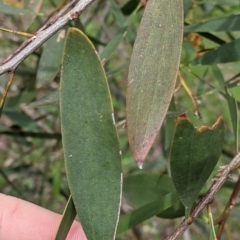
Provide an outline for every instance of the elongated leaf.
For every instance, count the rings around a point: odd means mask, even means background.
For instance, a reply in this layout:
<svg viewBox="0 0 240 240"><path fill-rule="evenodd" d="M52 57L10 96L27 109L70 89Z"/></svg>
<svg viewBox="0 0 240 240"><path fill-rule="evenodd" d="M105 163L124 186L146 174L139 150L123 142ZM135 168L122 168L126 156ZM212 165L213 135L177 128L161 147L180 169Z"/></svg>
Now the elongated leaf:
<svg viewBox="0 0 240 240"><path fill-rule="evenodd" d="M55 240L65 240L67 237L69 231L74 220L76 216L76 212L74 204L72 198L72 196L70 196L66 205L63 215L62 219L59 226L58 231L55 237Z"/></svg>
<svg viewBox="0 0 240 240"><path fill-rule="evenodd" d="M22 128L24 128L26 130L30 130L30 131L34 130L38 130L39 128L39 127L36 122L36 121L32 119L28 116L20 111L13 109L9 108L4 108L2 114L6 115L9 118L15 123Z"/></svg>
<svg viewBox="0 0 240 240"><path fill-rule="evenodd" d="M238 153L238 135L239 127L238 125L239 117L237 103L236 99L231 95L226 87L226 83L224 79L223 75L221 71L218 67L219 66L211 66L213 73L215 77L219 83L220 87L220 88L226 93L222 95L226 98L228 105L230 116L233 128L233 131L236 143L236 150Z"/></svg>
<svg viewBox="0 0 240 240"><path fill-rule="evenodd" d="M127 28L129 28L125 26L125 27L120 28L118 32L117 33L108 44L104 49L102 53L100 55L101 59L105 59L109 57L114 51L120 43L126 34L127 32Z"/></svg>
<svg viewBox="0 0 240 240"><path fill-rule="evenodd" d="M176 112L176 108L174 100L174 95L169 106L168 113L167 117L166 117L164 126L161 129L161 141L163 154L166 159L168 159L170 151L172 139L174 134L175 122L175 118L173 113Z"/></svg>
<svg viewBox="0 0 240 240"><path fill-rule="evenodd" d="M192 0L183 0L184 8L184 17L186 17L188 13L192 3Z"/></svg>
<svg viewBox="0 0 240 240"><path fill-rule="evenodd" d="M111 40L108 44L100 54L101 59L104 60L105 60L111 55L121 42L126 35L130 43L134 37L135 37L131 29L128 27L131 22L132 22L133 18L136 13L138 9L137 7L134 12L125 20L125 18L122 13L118 7L118 5L112 0L110 2L112 6L112 11L113 11L115 16L118 23L121 27L120 28L116 34Z"/></svg>
<svg viewBox="0 0 240 240"><path fill-rule="evenodd" d="M186 209L186 214L188 215L201 189L212 172L221 154L224 137L224 124L221 116L214 125L210 128L203 126L199 128L195 128L189 120L188 120L185 115L178 117L173 141L172 143L170 159L171 171L173 181L180 198Z"/></svg>
<svg viewBox="0 0 240 240"><path fill-rule="evenodd" d="M45 96L40 99L35 101L28 105L28 107L35 108L37 108L49 105L58 105L59 103L59 90L55 90L55 91Z"/></svg>
<svg viewBox="0 0 240 240"><path fill-rule="evenodd" d="M38 68L37 75L37 87L39 88L52 81L57 74L58 70L59 70L62 57L64 44L65 40L66 30L62 29L64 30L61 30L48 40L46 44L43 52L41 56Z"/></svg>
<svg viewBox="0 0 240 240"><path fill-rule="evenodd" d="M231 15L226 17L215 19L210 20L205 22L193 24L191 25L185 26L184 31L185 32L215 32L234 31L240 31L240 27L239 29L240 23L240 14L236 14L238 15Z"/></svg>
<svg viewBox="0 0 240 240"><path fill-rule="evenodd" d="M166 114L173 92L177 75L181 51L183 28L183 4L182 0L171 0L167 1L163 0L149 0L146 7L138 32L136 39L129 69L127 95L127 121L128 135L131 149L135 159L140 167L142 167L143 162L160 128Z"/></svg>
<svg viewBox="0 0 240 240"><path fill-rule="evenodd" d="M111 9L117 21L120 26L124 26L123 25L125 21L125 18L118 5L114 0L109 0L109 1L111 5Z"/></svg>
<svg viewBox="0 0 240 240"><path fill-rule="evenodd" d="M218 5L223 6L221 5L232 6L239 6L239 1L237 0L204 0L202 1L208 4Z"/></svg>
<svg viewBox="0 0 240 240"><path fill-rule="evenodd" d="M237 104L237 102L233 96L231 95L230 94L227 89L225 89L226 93L226 97L228 104L228 106L230 114L232 124L233 128L233 131L236 143L236 150L238 153L238 148L239 148L238 144L239 128L239 114Z"/></svg>
<svg viewBox="0 0 240 240"><path fill-rule="evenodd" d="M239 61L240 59L240 39L238 39L222 45L214 50L212 50L201 56L195 59L190 63L193 65L212 65L221 63L225 63Z"/></svg>
<svg viewBox="0 0 240 240"><path fill-rule="evenodd" d="M0 3L0 13L4 14L15 15L25 15L34 14L29 11L30 10L24 9L22 9L15 7L2 3Z"/></svg>
<svg viewBox="0 0 240 240"><path fill-rule="evenodd" d="M70 189L77 213L82 225L88 240L96 239L101 240L107 240L114 239L117 221L118 221L121 186L121 160L118 143L118 139L113 118L113 110L110 96L105 74L98 56L93 46L84 34L79 30L73 28L68 31L64 53L63 66L60 93L60 103L62 130L63 146L67 173Z"/></svg>
<svg viewBox="0 0 240 240"><path fill-rule="evenodd" d="M145 205L131 212L120 217L119 224L118 223L117 233L121 233L146 220L156 215L169 208L173 203L178 201L178 197L176 193L169 193L161 198Z"/></svg>
<svg viewBox="0 0 240 240"><path fill-rule="evenodd" d="M128 205L132 206L135 209L141 207L158 199L160 200L166 195L170 193L176 193L176 190L170 177L166 175L152 174L139 174L137 175L133 175L126 178L123 183L123 193L124 199ZM161 212L157 217L170 218L176 218L184 215L184 208L179 198L179 201L174 201L168 209Z"/></svg>

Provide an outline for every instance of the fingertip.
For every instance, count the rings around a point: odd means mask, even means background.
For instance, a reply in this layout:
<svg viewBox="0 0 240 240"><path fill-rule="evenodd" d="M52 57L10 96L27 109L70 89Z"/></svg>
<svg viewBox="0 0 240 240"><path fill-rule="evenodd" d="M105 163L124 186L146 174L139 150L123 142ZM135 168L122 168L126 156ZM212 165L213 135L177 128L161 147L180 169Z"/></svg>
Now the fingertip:
<svg viewBox="0 0 240 240"><path fill-rule="evenodd" d="M10 240L14 239L23 240L41 240L43 239L50 240L54 239L56 233L61 220L61 215L50 211L36 205L14 197L8 196L0 193L0 240ZM67 240L87 240L87 239L79 222L75 221L72 226L70 230L68 235Z"/></svg>

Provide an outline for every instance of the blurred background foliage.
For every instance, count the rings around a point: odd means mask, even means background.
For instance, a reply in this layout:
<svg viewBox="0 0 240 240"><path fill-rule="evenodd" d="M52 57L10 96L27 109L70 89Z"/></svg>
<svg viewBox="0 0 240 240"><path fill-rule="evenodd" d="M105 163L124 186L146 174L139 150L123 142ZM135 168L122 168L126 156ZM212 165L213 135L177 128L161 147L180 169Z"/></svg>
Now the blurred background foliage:
<svg viewBox="0 0 240 240"><path fill-rule="evenodd" d="M238 127L239 122L237 116L240 98L239 75L240 77L239 62L235 60L227 63L196 65L191 64L193 59L227 42L235 41L240 35L238 31L230 29L231 21L226 19L224 31L211 32L211 25L206 31L198 32L185 30L180 69L181 74L177 82L175 92L166 119L159 135L144 164L143 170L139 170L130 152L124 125L125 115L125 101L128 66L134 41L144 8L144 0L139 6L139 0L97 0L76 20L57 33L23 62L18 68L12 85L6 100L0 122L0 192L21 198L62 214L69 192L64 166L61 138L58 99L59 75L62 52L66 30L70 25L81 29L91 40L99 53L105 68L113 100L116 122L119 123L118 129L123 157L122 162L124 177L128 177L134 174L143 173L167 174L169 151L176 117L185 111L195 126L205 125L210 126L215 122L218 116L222 115L225 122L225 138L222 155L219 162L218 167L229 163L238 150ZM69 1L63 0L20 0L16 1L4 0L0 5L0 27L12 30L34 33L55 13ZM217 18L221 18L240 13L240 0L184 0L185 16L185 25L197 23ZM117 239L162 239L170 234L177 225L181 219L168 220L154 217L137 226L125 233L117 236ZM0 31L0 58L1 62L20 46L26 37ZM214 202L213 215L217 217L223 210L233 189L237 176L233 175L231 181L227 182L217 195ZM206 239L209 234L209 229L206 224L205 210L193 225L190 230L185 233L182 239ZM239 204L238 201L226 225L223 239L239 239ZM0 94L4 92L9 75L5 74L0 77ZM122 212L126 213L133 208L128 204L127 195L122 200ZM210 179L202 190L203 194L211 183ZM129 191L126 185L125 194ZM136 206L140 206L139 201Z"/></svg>

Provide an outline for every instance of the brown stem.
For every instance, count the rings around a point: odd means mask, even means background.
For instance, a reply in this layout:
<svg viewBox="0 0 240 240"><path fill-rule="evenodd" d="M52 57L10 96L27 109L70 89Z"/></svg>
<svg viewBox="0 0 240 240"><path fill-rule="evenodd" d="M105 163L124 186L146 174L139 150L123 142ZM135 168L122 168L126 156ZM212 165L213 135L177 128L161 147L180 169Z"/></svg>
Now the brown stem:
<svg viewBox="0 0 240 240"><path fill-rule="evenodd" d="M46 28L37 33L37 34L26 42L23 43L19 52L10 59L7 59L7 62L6 62L0 66L0 75L1 75L6 72L10 72L15 70L18 65L22 62L33 52L47 40L52 36L58 31L71 21L76 19L90 4L94 2L94 0L80 0L73 9L66 13L64 16L60 17L54 22Z"/></svg>
<svg viewBox="0 0 240 240"><path fill-rule="evenodd" d="M229 175L232 171L236 169L240 162L240 153L238 153L226 167L220 169L218 173L214 179L212 185L206 194L199 202L190 214L190 218L193 220L191 222L187 221L189 219L184 219L171 235L164 240L172 240L179 239L180 236L189 228L191 224L197 217L207 204L208 204L213 201L214 198L216 194L221 187L226 181L228 179Z"/></svg>
<svg viewBox="0 0 240 240"><path fill-rule="evenodd" d="M237 195L240 189L240 176L233 191L225 208L223 212L219 218L214 223L219 225L217 233L217 239L220 240L221 238L222 233L224 229L225 224L229 216L230 212L234 206L235 204Z"/></svg>
<svg viewBox="0 0 240 240"><path fill-rule="evenodd" d="M192 102L194 110L194 114L197 115L197 116L200 120L202 118L200 112L199 113L195 97L186 83L182 76L181 72L179 70L179 76L180 82L183 87L189 96Z"/></svg>

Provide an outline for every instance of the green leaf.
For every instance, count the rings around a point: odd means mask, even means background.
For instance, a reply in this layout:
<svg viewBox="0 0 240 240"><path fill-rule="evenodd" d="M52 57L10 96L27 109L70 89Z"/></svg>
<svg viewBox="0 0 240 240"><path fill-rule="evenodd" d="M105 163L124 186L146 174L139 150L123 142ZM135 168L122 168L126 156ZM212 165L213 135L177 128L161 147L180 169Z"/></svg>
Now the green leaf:
<svg viewBox="0 0 240 240"><path fill-rule="evenodd" d="M186 209L186 214L188 215L201 189L212 172L221 154L224 137L224 124L221 116L214 125L210 128L203 126L199 128L195 128L185 115L180 115L177 120L175 132L172 144L170 158L170 162L172 178L176 189L182 202Z"/></svg>
<svg viewBox="0 0 240 240"><path fill-rule="evenodd" d="M136 8L127 19L122 12L120 8L117 3L113 0L110 0L111 8L112 11L115 17L117 23L120 27L119 31L118 32L114 38L112 39L108 45L110 45L110 46L114 45L117 47L124 36L126 36L126 37L131 44L135 38L135 35L131 29L131 28L128 27L132 21L136 14L139 8L137 6ZM121 32L123 32L122 37L120 36ZM107 58L102 56L101 54L101 58ZM108 46L107 45L107 50L108 48ZM114 43L115 41L115 44ZM105 49L104 50L105 52Z"/></svg>
<svg viewBox="0 0 240 240"><path fill-rule="evenodd" d="M162 128L161 129L161 141L163 154L166 159L168 159L171 146L172 139L174 134L175 122L175 117L173 113L176 112L176 108L174 100L174 95L169 106L168 113L167 118L166 116L165 122Z"/></svg>
<svg viewBox="0 0 240 240"><path fill-rule="evenodd" d="M64 44L65 40L66 30L62 29L47 41L42 54L40 60L37 73L37 88L39 88L45 85L53 80L57 74L60 67L60 65L62 57Z"/></svg>
<svg viewBox="0 0 240 240"><path fill-rule="evenodd" d="M225 63L239 61L240 59L240 39L237 39L225 44L224 44L217 48L208 52L201 56L195 59L190 63L193 65L213 65L221 63Z"/></svg>
<svg viewBox="0 0 240 240"><path fill-rule="evenodd" d="M126 178L123 182L123 197L127 204L136 209L154 201L158 199L160 200L166 195L170 193L176 193L176 190L170 177L166 175L152 174L139 174L137 175L133 175ZM180 217L184 215L184 208L179 198L178 202L174 201L169 208L165 210L157 216L165 218L175 218Z"/></svg>
<svg viewBox="0 0 240 240"><path fill-rule="evenodd" d="M183 0L184 10L184 19L186 17L188 13L192 3L192 0Z"/></svg>
<svg viewBox="0 0 240 240"><path fill-rule="evenodd" d="M10 119L16 124L20 127L30 131L37 130L39 129L39 126L38 126L36 121L30 118L29 116L22 112L21 111L9 108L4 108L2 114L7 116Z"/></svg>
<svg viewBox="0 0 240 240"><path fill-rule="evenodd" d="M224 92L225 84L226 84L221 71L218 67L217 65L212 65L211 68L212 71L214 76L217 81L219 85L219 89Z"/></svg>
<svg viewBox="0 0 240 240"><path fill-rule="evenodd" d="M192 24L184 27L184 32L216 32L235 31L240 31L240 27L239 29L240 23L240 14L236 14L238 15L231 15L226 17L215 19L210 20L205 22Z"/></svg>
<svg viewBox="0 0 240 240"><path fill-rule="evenodd" d="M49 93L49 94L44 96L38 100L35 101L28 105L28 107L35 108L37 108L49 105L58 105L59 103L59 90L55 90L54 92Z"/></svg>
<svg viewBox="0 0 240 240"><path fill-rule="evenodd" d="M124 26L123 25L125 21L125 18L118 5L114 0L109 0L111 6L111 10L113 13L117 21L120 26Z"/></svg>
<svg viewBox="0 0 240 240"><path fill-rule="evenodd" d="M2 3L0 3L0 13L4 14L15 15L28 15L33 14L32 12L26 9L22 9L15 7Z"/></svg>
<svg viewBox="0 0 240 240"><path fill-rule="evenodd" d="M114 239L119 214L121 187L121 159L118 142L118 138L114 122L113 111L110 94L105 74L99 58L92 44L82 32L72 27L67 35L64 53L62 75L60 90L60 105L63 145L66 168L70 189L77 213L82 225L88 240L96 239L101 240L107 240Z"/></svg>
<svg viewBox="0 0 240 240"><path fill-rule="evenodd" d="M232 6L239 6L239 0L203 0L203 3L208 4L214 5L218 5L223 6L221 5Z"/></svg>
<svg viewBox="0 0 240 240"><path fill-rule="evenodd" d="M178 197L176 193L169 193L161 198L145 205L131 212L120 217L119 224L118 223L117 233L121 233L126 231L136 225L156 215L169 208L172 204L177 202L179 201Z"/></svg>
<svg viewBox="0 0 240 240"><path fill-rule="evenodd" d="M76 216L76 211L72 198L72 196L70 196L66 205L61 221L59 226L58 231L55 237L55 240L63 240L67 239L67 236L72 224L73 223Z"/></svg>
<svg viewBox="0 0 240 240"><path fill-rule="evenodd" d="M238 144L239 125L239 116L237 102L233 96L229 93L227 88L225 88L227 103L228 101L228 106L230 114L232 124L233 128L233 131L236 143L236 151L238 152L239 145Z"/></svg>
<svg viewBox="0 0 240 240"><path fill-rule="evenodd" d="M226 86L227 83L225 81L221 71L218 67L219 66L211 66L213 73L215 77L219 83L221 90L223 90L223 92L226 92L222 95L226 98L228 105L230 116L233 128L233 131L236 143L236 150L238 153L238 136L239 126L238 128L239 117L237 103L236 99L230 94L227 87Z"/></svg>
<svg viewBox="0 0 240 240"><path fill-rule="evenodd" d="M177 76L181 52L183 31L183 5L182 1L168 0L170 1L160 0L149 0L146 7L138 32L129 68L127 95L126 99L127 103L127 127L130 146L134 156L139 166L142 167L143 162L160 128L165 116L172 97Z"/></svg>
<svg viewBox="0 0 240 240"><path fill-rule="evenodd" d="M127 32L127 28L129 27L125 26L121 28L120 28L118 32L116 34L111 40L101 53L100 55L101 59L107 59L110 55L111 57L111 55L120 43L126 34Z"/></svg>

